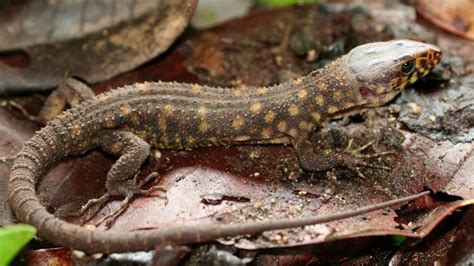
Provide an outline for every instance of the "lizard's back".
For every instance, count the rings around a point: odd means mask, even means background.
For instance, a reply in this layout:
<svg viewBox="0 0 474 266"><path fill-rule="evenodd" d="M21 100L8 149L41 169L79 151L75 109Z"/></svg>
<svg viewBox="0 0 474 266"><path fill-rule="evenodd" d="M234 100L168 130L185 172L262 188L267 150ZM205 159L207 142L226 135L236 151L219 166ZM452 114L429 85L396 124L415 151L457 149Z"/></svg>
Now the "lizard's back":
<svg viewBox="0 0 474 266"><path fill-rule="evenodd" d="M310 86L314 86L317 81L306 77L314 82L299 80L270 87L219 88L190 84L160 82L154 83L142 83L124 87L101 95L61 114L56 120L63 121L63 129L58 129L65 141L71 144L70 154L80 153L94 146L95 133L105 129L119 129L132 132L155 147L169 149L189 149L201 146L229 145L234 143L283 138L291 131L297 130L302 120L309 127L318 124L305 110L313 106L315 93ZM79 147L76 152L73 147ZM320 103L323 109L324 103Z"/></svg>

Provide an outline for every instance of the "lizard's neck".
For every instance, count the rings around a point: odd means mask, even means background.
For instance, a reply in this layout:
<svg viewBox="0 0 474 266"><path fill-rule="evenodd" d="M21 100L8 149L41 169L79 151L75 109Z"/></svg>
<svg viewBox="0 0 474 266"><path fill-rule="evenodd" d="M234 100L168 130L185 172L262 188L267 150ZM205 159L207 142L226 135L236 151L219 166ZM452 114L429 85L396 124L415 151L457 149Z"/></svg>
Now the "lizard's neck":
<svg viewBox="0 0 474 266"><path fill-rule="evenodd" d="M240 96L252 98L249 112L251 121L256 127L267 124L267 128L261 128L262 131L270 131L274 133L284 133L296 138L300 137L315 129L326 119L355 110L364 102L357 90L352 87L356 83L353 76L348 72L345 66L346 57L342 57L323 68L298 79L270 87L266 88L257 88L245 93L236 93Z"/></svg>

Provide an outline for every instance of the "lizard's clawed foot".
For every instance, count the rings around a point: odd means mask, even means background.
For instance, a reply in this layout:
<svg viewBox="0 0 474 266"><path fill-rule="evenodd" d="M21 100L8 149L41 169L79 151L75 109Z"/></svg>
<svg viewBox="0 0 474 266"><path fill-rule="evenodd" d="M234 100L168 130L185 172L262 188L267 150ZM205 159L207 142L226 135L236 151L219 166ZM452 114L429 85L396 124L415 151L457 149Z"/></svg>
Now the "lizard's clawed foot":
<svg viewBox="0 0 474 266"><path fill-rule="evenodd" d="M13 100L5 100L0 102L0 106L4 106L9 108L14 109L19 112L20 112L23 117L32 122L37 123L39 122L39 120L37 116L31 114L19 103Z"/></svg>
<svg viewBox="0 0 474 266"><path fill-rule="evenodd" d="M344 164L348 169L355 172L360 178L365 178L365 175L361 171L361 167L369 168L378 169L389 171L392 169L386 166L373 164L365 161L366 160L383 156L394 154L396 151L392 150L367 154L361 154L367 149L375 144L375 141L370 141L366 144L356 148L353 147L353 139L350 139L347 146L343 152L348 156L348 160Z"/></svg>
<svg viewBox="0 0 474 266"><path fill-rule="evenodd" d="M98 198L89 200L86 204L82 206L80 210L74 213L69 213L68 216L81 216L92 206L97 204L102 205L108 200L112 197L119 196L124 197L118 209L109 214L104 216L98 221L94 223L96 227L105 222L105 225L108 229L118 217L127 209L130 202L135 195L139 195L147 197L154 196L166 199L166 196L153 193L157 191L161 192L165 192L167 190L162 186L153 186L148 189L142 189L143 186L149 183L154 179L160 175L156 172L150 174L143 180L138 180L138 174L135 175L133 179L127 180L120 183L118 187L115 187L113 191L107 191L105 194Z"/></svg>
<svg viewBox="0 0 474 266"><path fill-rule="evenodd" d="M0 159L0 163L8 163L12 162L15 158L15 156L1 156Z"/></svg>
<svg viewBox="0 0 474 266"><path fill-rule="evenodd" d="M147 184L152 180L159 176L158 172L153 172L147 176L144 180L140 181L138 179L138 174L132 179L132 183L127 182L124 184L124 188L120 189L122 191L124 198L120 204L119 208L111 213L103 217L98 221L94 224L97 226L105 222L105 225L108 229L114 222L128 207L130 202L135 195L139 195L147 197L154 196L166 199L166 196L153 193L156 191L164 192L167 190L161 186L153 186L148 189L142 189L141 187Z"/></svg>

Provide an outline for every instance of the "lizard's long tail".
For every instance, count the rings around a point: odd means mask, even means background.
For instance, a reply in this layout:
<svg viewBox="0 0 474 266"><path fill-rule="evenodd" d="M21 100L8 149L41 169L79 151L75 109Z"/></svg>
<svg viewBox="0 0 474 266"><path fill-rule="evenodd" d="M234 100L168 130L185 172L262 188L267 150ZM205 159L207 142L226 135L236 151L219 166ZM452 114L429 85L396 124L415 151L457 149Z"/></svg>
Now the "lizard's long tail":
<svg viewBox="0 0 474 266"><path fill-rule="evenodd" d="M176 244L206 242L213 240L220 237L259 233L268 230L282 229L326 222L353 216L408 201L420 196L421 194L353 211L328 216L310 217L291 219L284 219L236 224L219 224L187 225L160 230L149 230L129 232L123 232L92 230L66 222L50 214L40 203L35 190L36 183L48 167L56 161L66 156L65 152L70 141L64 137L66 129L65 123L60 123L55 120L36 133L34 137L26 143L18 155L12 168L9 182L10 202L15 212L20 220L37 227L39 236L60 245L93 253L127 252L153 249L156 245L170 243Z"/></svg>

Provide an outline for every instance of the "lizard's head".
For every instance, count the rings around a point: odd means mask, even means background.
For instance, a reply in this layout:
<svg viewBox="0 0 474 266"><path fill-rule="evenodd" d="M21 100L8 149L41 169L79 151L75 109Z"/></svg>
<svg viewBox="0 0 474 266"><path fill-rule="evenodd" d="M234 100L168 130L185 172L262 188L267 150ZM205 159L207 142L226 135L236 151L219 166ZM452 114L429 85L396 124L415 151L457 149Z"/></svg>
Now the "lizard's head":
<svg viewBox="0 0 474 266"><path fill-rule="evenodd" d="M442 56L440 49L436 46L415 41L407 40L395 40L393 41L371 43L359 46L350 51L347 58L347 63L349 72L354 75L359 97L361 100L361 107L371 107L381 105L391 100L402 90L422 77L428 74L439 62Z"/></svg>

